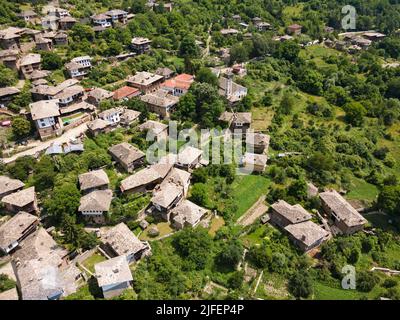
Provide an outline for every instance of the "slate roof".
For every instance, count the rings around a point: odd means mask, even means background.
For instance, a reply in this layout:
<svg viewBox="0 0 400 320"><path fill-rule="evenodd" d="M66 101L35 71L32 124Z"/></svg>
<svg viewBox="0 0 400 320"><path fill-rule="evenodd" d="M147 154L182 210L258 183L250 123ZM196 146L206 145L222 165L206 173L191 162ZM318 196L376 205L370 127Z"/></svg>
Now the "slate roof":
<svg viewBox="0 0 400 320"><path fill-rule="evenodd" d="M78 180L79 178L80 188L83 192L84 191L88 189L97 188L106 185L108 185L110 182L106 172L104 170L100 169L101 170L95 170L79 175Z"/></svg>

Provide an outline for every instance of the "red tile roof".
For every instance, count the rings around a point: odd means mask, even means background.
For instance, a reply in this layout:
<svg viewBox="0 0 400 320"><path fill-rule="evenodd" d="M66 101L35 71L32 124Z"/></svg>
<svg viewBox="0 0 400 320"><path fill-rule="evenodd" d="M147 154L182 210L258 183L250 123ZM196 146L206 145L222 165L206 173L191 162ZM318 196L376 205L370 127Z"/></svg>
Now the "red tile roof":
<svg viewBox="0 0 400 320"><path fill-rule="evenodd" d="M178 88L182 89L187 90L189 89L194 80L194 76L193 76L189 74L181 74L177 76L164 82L161 86L163 87L174 88Z"/></svg>
<svg viewBox="0 0 400 320"><path fill-rule="evenodd" d="M140 91L136 88L131 87L127 86L125 86L118 89L113 92L114 93L113 98L116 100L125 99L123 98L138 96L140 93Z"/></svg>

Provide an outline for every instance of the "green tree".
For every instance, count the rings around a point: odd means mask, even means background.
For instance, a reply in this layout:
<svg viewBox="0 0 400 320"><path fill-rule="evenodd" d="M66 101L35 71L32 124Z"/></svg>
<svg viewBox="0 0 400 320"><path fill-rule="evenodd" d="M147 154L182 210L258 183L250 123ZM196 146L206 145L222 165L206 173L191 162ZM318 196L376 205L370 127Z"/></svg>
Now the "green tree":
<svg viewBox="0 0 400 320"><path fill-rule="evenodd" d="M14 117L12 121L12 126L13 134L18 138L26 137L31 131L31 125L29 121L22 117L18 116L19 117Z"/></svg>
<svg viewBox="0 0 400 320"><path fill-rule="evenodd" d="M235 268L241 259L243 253L243 249L240 243L238 242L232 242L232 243L225 245L217 257L217 263L230 268L235 270Z"/></svg>
<svg viewBox="0 0 400 320"><path fill-rule="evenodd" d="M349 102L344 105L343 108L346 114L345 116L345 120L349 123L355 126L360 126L363 124L364 120L364 116L366 115L367 111L361 103L357 102Z"/></svg>
<svg viewBox="0 0 400 320"><path fill-rule="evenodd" d="M216 76L209 68L203 67L197 72L196 77L196 81L204 83L207 83L215 87L219 86L218 85L218 79Z"/></svg>
<svg viewBox="0 0 400 320"><path fill-rule="evenodd" d="M377 204L380 209L387 213L391 214L395 214L400 212L400 186L384 186L378 196Z"/></svg>
<svg viewBox="0 0 400 320"><path fill-rule="evenodd" d="M199 49L196 43L195 44L195 39L193 35L189 34L182 39L182 40L179 47L179 56L184 57L191 58L195 58L199 56Z"/></svg>
<svg viewBox="0 0 400 320"><path fill-rule="evenodd" d="M77 212L79 205L81 196L79 191L74 183L66 182L60 186L55 187L51 197L47 199L44 203L44 208L46 213L48 213L55 223L60 223L65 215L73 215Z"/></svg>
<svg viewBox="0 0 400 320"><path fill-rule="evenodd" d="M15 85L17 82L17 73L12 70L6 67L2 64L0 64L0 87L5 87Z"/></svg>
<svg viewBox="0 0 400 320"><path fill-rule="evenodd" d="M197 183L193 185L193 186L190 193L190 199L197 204L201 206L208 207L209 207L210 203L209 197L208 194L208 188L206 184L202 183Z"/></svg>
<svg viewBox="0 0 400 320"><path fill-rule="evenodd" d="M200 270L204 269L208 262L210 258L210 253L212 250L213 243L212 239L206 230L202 228L190 229L192 228L187 228L182 231L176 235L172 242L179 255L184 258L183 262L185 269L190 270Z"/></svg>
<svg viewBox="0 0 400 320"><path fill-rule="evenodd" d="M295 103L295 99L291 93L287 92L283 95L283 96L278 109L281 114L288 115L292 113Z"/></svg>
<svg viewBox="0 0 400 320"><path fill-rule="evenodd" d="M53 52L43 51L41 53L42 61L42 65L43 69L48 70L55 70L60 69L62 68L63 64L61 57L57 54Z"/></svg>
<svg viewBox="0 0 400 320"><path fill-rule="evenodd" d="M241 63L247 61L249 58L249 52L247 48L242 44L240 43L236 43L238 44L233 45L230 50L230 62L231 64L236 63Z"/></svg>
<svg viewBox="0 0 400 320"><path fill-rule="evenodd" d="M0 274L0 293L4 292L11 289L15 287L16 283L5 274Z"/></svg>
<svg viewBox="0 0 400 320"><path fill-rule="evenodd" d="M299 299L302 298L307 298L311 295L313 291L312 284L312 280L308 272L301 270L303 271L297 271L294 275L290 277L288 284L288 288L290 293L295 297Z"/></svg>

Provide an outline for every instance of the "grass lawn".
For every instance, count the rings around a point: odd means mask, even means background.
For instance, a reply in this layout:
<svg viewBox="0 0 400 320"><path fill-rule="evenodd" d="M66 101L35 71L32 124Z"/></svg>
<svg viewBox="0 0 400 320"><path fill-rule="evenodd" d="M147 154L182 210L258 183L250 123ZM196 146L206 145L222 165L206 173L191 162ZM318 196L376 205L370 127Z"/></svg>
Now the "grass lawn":
<svg viewBox="0 0 400 320"><path fill-rule="evenodd" d="M139 240L145 240L147 241L152 240L156 240L163 236L164 236L175 231L172 229L169 223L170 222L160 222L162 223L155 224L151 224L147 229L142 232L139 238L141 239ZM151 237L148 235L148 231L154 226L158 226L157 227L159 231L159 235L156 237Z"/></svg>
<svg viewBox="0 0 400 320"><path fill-rule="evenodd" d="M346 290L338 288L335 288L331 287L319 282L314 282L314 294L313 299L316 300L358 300L362 297L366 295L355 290Z"/></svg>
<svg viewBox="0 0 400 320"><path fill-rule="evenodd" d="M218 216L219 217L216 217L212 218L210 225L210 228L208 232L211 236L215 236L216 232L224 225L225 225L225 222L223 218Z"/></svg>
<svg viewBox="0 0 400 320"><path fill-rule="evenodd" d="M371 202L375 200L379 192L378 193L378 189L376 186L366 182L366 181L356 178L354 178L351 185L350 190L351 191L347 193L346 198L350 200L354 199L361 200L365 200L369 202Z"/></svg>
<svg viewBox="0 0 400 320"><path fill-rule="evenodd" d="M246 175L244 176L237 176L235 180L232 185L233 191L233 197L238 207L236 214L233 219L235 221L247 211L262 195L267 193L267 190L271 182L269 179L260 175Z"/></svg>
<svg viewBox="0 0 400 320"><path fill-rule="evenodd" d="M106 260L106 258L102 255L98 253L96 253L94 254L83 262L82 265L91 272L94 273L94 265L101 262Z"/></svg>
<svg viewBox="0 0 400 320"><path fill-rule="evenodd" d="M267 130L271 123L272 119L274 115L274 111L270 108L264 107L261 107L257 108L253 108L252 111L252 117L253 119L252 124L252 128L256 131L263 131Z"/></svg>
<svg viewBox="0 0 400 320"><path fill-rule="evenodd" d="M254 232L247 234L241 238L242 241L245 246L248 247L255 245L260 245L262 241L265 237L264 236L265 231L267 230L267 226L266 225L262 225L260 224L259 226Z"/></svg>
<svg viewBox="0 0 400 320"><path fill-rule="evenodd" d="M256 293L256 297L269 300L277 300L275 299L283 300L288 299L291 297L287 289L287 279L285 276L274 273L264 272L262 281L260 283Z"/></svg>

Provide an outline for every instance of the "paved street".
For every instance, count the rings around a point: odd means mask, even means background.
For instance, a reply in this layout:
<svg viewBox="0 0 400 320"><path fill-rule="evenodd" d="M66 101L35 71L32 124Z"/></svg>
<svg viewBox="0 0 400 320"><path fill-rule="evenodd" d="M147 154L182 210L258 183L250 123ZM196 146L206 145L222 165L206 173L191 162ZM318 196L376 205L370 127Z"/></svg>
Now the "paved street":
<svg viewBox="0 0 400 320"><path fill-rule="evenodd" d="M34 147L30 149L16 154L8 158L4 158L2 159L5 164L12 163L17 159L24 156L34 156L38 152L45 150L53 143L57 143L61 144L66 143L75 138L79 136L87 130L87 126L85 122L83 124L66 132L61 136L54 139L42 142L36 142Z"/></svg>

